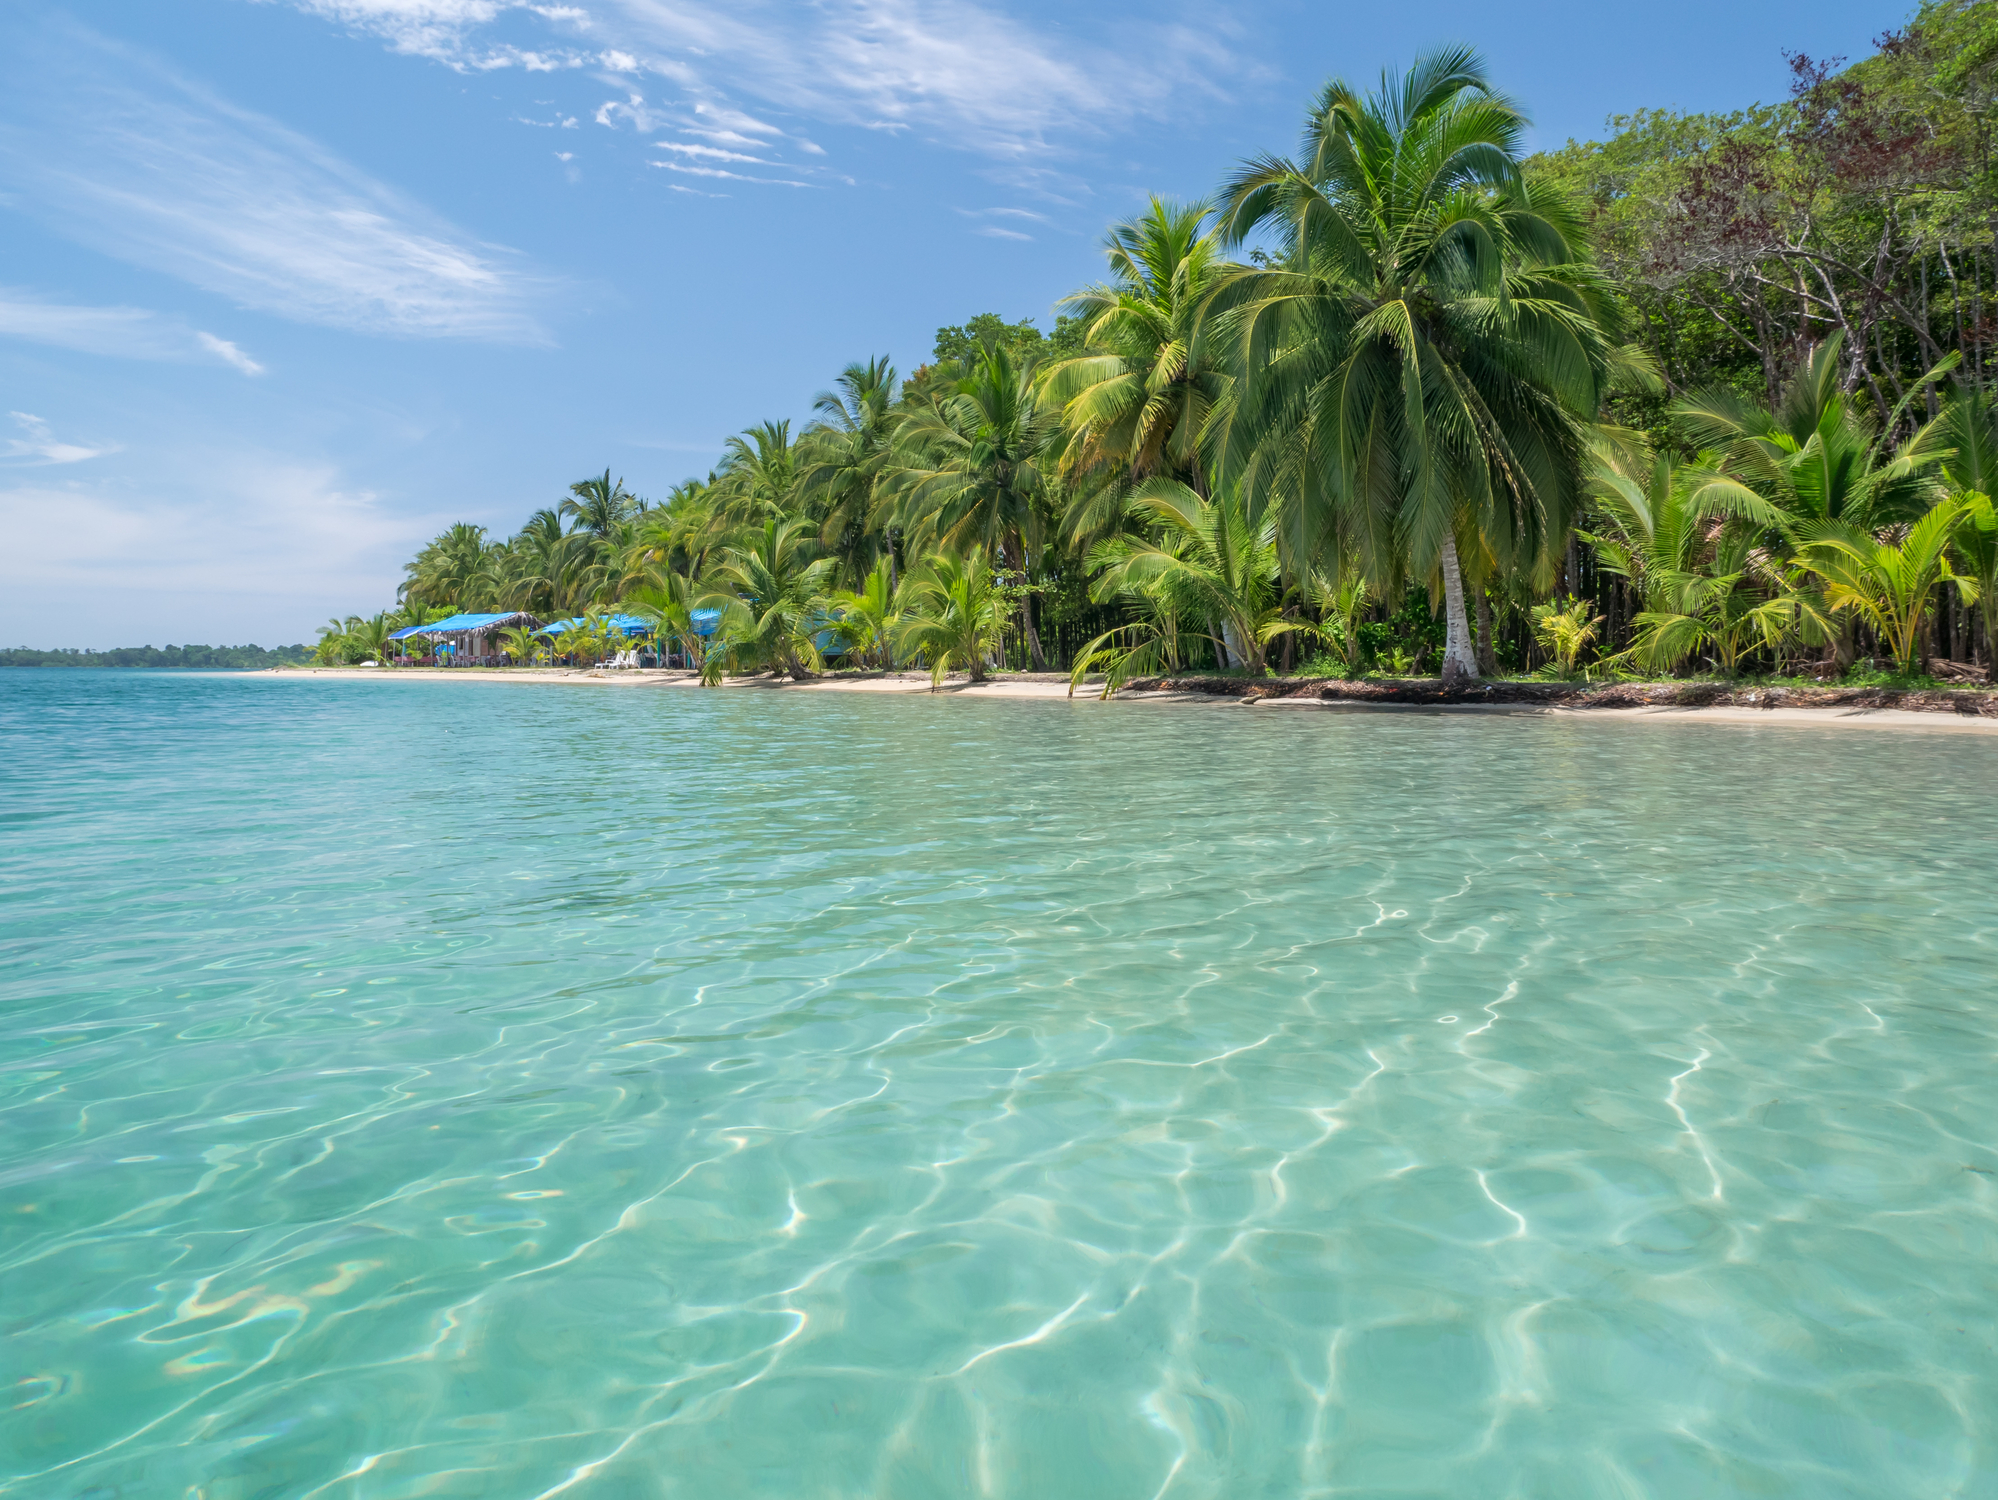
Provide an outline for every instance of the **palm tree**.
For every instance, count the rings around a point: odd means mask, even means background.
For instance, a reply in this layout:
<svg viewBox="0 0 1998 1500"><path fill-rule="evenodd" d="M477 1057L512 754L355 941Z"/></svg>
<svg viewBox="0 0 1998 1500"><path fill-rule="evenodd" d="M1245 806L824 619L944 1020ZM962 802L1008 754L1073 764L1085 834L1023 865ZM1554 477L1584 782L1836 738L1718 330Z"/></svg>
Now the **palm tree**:
<svg viewBox="0 0 1998 1500"><path fill-rule="evenodd" d="M543 648L543 640L532 629L525 627L514 627L501 632L498 639L501 651L508 659L516 664L531 663Z"/></svg>
<svg viewBox="0 0 1998 1500"><path fill-rule="evenodd" d="M1376 579L1438 577L1448 617L1445 679L1478 675L1463 591L1460 543L1478 535L1502 562L1536 562L1563 537L1580 498L1585 432L1607 388L1613 306L1585 255L1579 220L1520 173L1525 116L1491 87L1476 52L1452 48L1421 56L1405 76L1365 98L1344 82L1329 83L1311 110L1300 162L1267 158L1250 163L1227 187L1221 220L1223 243L1238 244L1260 229L1275 230L1283 250L1276 267L1233 272L1208 304L1216 336L1229 336L1239 370L1236 397L1215 419L1209 438L1220 466L1241 479L1252 515L1276 506L1287 564L1296 577L1327 550L1357 551Z"/></svg>
<svg viewBox="0 0 1998 1500"><path fill-rule="evenodd" d="M1946 554L1955 529L1972 506L1969 500L1943 500L1916 522L1899 542L1884 541L1849 524L1836 521L1813 522L1802 529L1797 563L1823 581L1829 610L1863 619L1892 651L1899 673L1912 676L1924 663L1925 626L1932 597L1939 583L1955 582L1966 597L1976 599L1975 583L1956 577Z"/></svg>
<svg viewBox="0 0 1998 1500"><path fill-rule="evenodd" d="M1104 633L1077 654L1070 688L1099 663L1107 667L1105 697L1131 676L1176 664L1180 623L1192 620L1206 626L1219 664L1263 673L1267 644L1278 636L1295 631L1324 635L1322 627L1283 616L1281 584L1273 519L1251 522L1236 489L1209 501L1178 481L1156 478L1141 485L1133 495L1130 509L1158 526L1159 540L1119 536L1101 543L1091 552L1091 566L1101 570L1091 593L1099 602L1130 597L1148 606L1148 619Z"/></svg>
<svg viewBox="0 0 1998 1500"><path fill-rule="evenodd" d="M906 607L895 634L896 647L905 653L921 653L929 664L934 692L950 671L963 668L973 683L985 681L988 663L1000 646L1011 605L983 550L976 547L966 554L934 553L905 582Z"/></svg>
<svg viewBox="0 0 1998 1500"><path fill-rule="evenodd" d="M349 630L360 621L356 615L344 618L332 617L319 628L318 638L313 655L314 661L322 665L341 665L350 660Z"/></svg>
<svg viewBox="0 0 1998 1500"><path fill-rule="evenodd" d="M737 525L760 525L795 511L799 458L791 438L789 419L764 422L728 439L713 485L716 518Z"/></svg>
<svg viewBox="0 0 1998 1500"><path fill-rule="evenodd" d="M896 372L886 357L848 365L837 380L837 391L821 392L814 403L818 417L799 444L798 493L821 524L820 542L841 560L841 574L858 582L872 566L885 538L873 524L876 481L888 456Z"/></svg>
<svg viewBox="0 0 1998 1500"><path fill-rule="evenodd" d="M1967 581L1975 587L1983 631L1987 672L1998 682L1998 509L1992 497L1998 496L1998 403L1975 391L1963 390L1954 393L1942 412L1909 443L1909 455L1939 461L1951 497L1966 502L1966 511L1953 541Z"/></svg>
<svg viewBox="0 0 1998 1500"><path fill-rule="evenodd" d="M995 554L1005 568L1025 578L1040 541L1047 453L1059 430L1058 414L1036 394L1031 366L1018 365L1004 345L983 346L970 374L950 385L930 406L911 409L897 426L893 455L886 472L891 517L908 528L917 545L940 551ZM1027 593L1021 593L1020 618L1036 671L1046 668Z"/></svg>
<svg viewBox="0 0 1998 1500"><path fill-rule="evenodd" d="M800 681L823 664L814 638L825 626L827 593L835 563L830 558L814 557L813 529L806 519L796 517L786 520L771 519L742 546L728 549L717 578L734 592L713 592L700 601L702 607L721 609L719 632L737 651L747 651Z"/></svg>
<svg viewBox="0 0 1998 1500"><path fill-rule="evenodd" d="M1590 614L1590 602L1572 597L1560 602L1548 601L1535 606L1532 615L1535 634L1552 658L1551 668L1562 680L1571 680L1580 674L1579 655L1596 641L1598 628L1604 623L1605 616Z"/></svg>
<svg viewBox="0 0 1998 1500"><path fill-rule="evenodd" d="M857 591L840 590L831 596L833 628L871 666L891 666L894 636L901 618L891 558L883 557Z"/></svg>
<svg viewBox="0 0 1998 1500"><path fill-rule="evenodd" d="M1115 226L1104 240L1112 280L1076 292L1062 302L1085 320L1090 351L1045 368L1038 379L1045 397L1060 407L1069 435L1062 463L1069 472L1111 471L1135 480L1162 473L1205 491L1198 444L1203 427L1230 387L1227 375L1212 363L1199 336L1198 312L1225 266L1212 235L1203 232L1209 205L1173 203L1154 197L1143 215ZM1070 509L1064 523L1074 539L1093 539L1121 513L1124 485L1102 485Z"/></svg>
<svg viewBox="0 0 1998 1500"><path fill-rule="evenodd" d="M485 528L471 523L456 523L425 546L407 566L399 594L404 600L427 605L451 605L460 610L472 610L497 601L503 588L502 548L486 541Z"/></svg>
<svg viewBox="0 0 1998 1500"><path fill-rule="evenodd" d="M1773 407L1763 406L1723 387L1694 392L1673 402L1670 413L1693 446L1721 452L1713 467L1716 481L1732 481L1767 501L1796 523L1835 522L1870 530L1922 516L1938 496L1929 468L1933 447L1913 442L1899 455L1889 458L1880 422L1842 390L1843 335L1835 333L1814 348Z"/></svg>
<svg viewBox="0 0 1998 1500"><path fill-rule="evenodd" d="M507 543L503 565L505 580L503 599L509 606L547 616L580 612L595 598L602 575L602 545L593 533L583 529L565 531L557 511L544 508L535 512L524 527Z"/></svg>
<svg viewBox="0 0 1998 1500"><path fill-rule="evenodd" d="M637 536L644 562L657 574L672 573L691 579L701 578L707 570L711 554L726 540L729 528L717 518L717 487L714 475L707 480L687 480L673 489L664 505L649 509L638 523Z"/></svg>
<svg viewBox="0 0 1998 1500"><path fill-rule="evenodd" d="M1975 592L1975 601L1979 608L1985 640L1985 667L1990 680L1998 681L1998 507L1989 494L1965 492L1966 511L1955 537L1955 546L1965 565L1964 579Z"/></svg>
<svg viewBox="0 0 1998 1500"><path fill-rule="evenodd" d="M1338 569L1334 583L1315 572L1305 592L1320 616L1319 634L1339 651L1348 677L1358 677L1364 666L1364 642L1359 629L1363 616L1374 601L1374 595L1360 568L1349 564Z"/></svg>
<svg viewBox="0 0 1998 1500"><path fill-rule="evenodd" d="M397 627L391 620L388 612L379 612L372 617L353 620L346 633L349 648L355 657L385 664L391 647L389 637Z"/></svg>
<svg viewBox="0 0 1998 1500"><path fill-rule="evenodd" d="M1646 671L1669 671L1696 653L1708 652L1722 675L1735 676L1744 655L1759 646L1774 650L1791 637L1817 638L1823 614L1792 589L1781 567L1792 546L1791 518L1775 504L1715 469L1708 454L1697 465L1676 465L1668 456L1654 456L1646 473L1600 448L1590 483L1598 530L1579 533L1594 548L1603 571L1629 579L1641 594L1645 607L1636 617L1632 659Z"/></svg>
<svg viewBox="0 0 1998 1500"><path fill-rule="evenodd" d="M569 485L569 497L561 502L559 509L561 516L575 519L578 528L602 540L610 539L620 524L635 518L645 507L643 502L626 490L622 479L613 482L608 467L602 476L594 476Z"/></svg>
<svg viewBox="0 0 1998 1500"><path fill-rule="evenodd" d="M685 574L665 572L654 582L635 589L623 600L623 608L636 617L645 620L662 642L671 639L694 668L701 668L706 653L707 641L700 631L693 615L701 607L696 585Z"/></svg>

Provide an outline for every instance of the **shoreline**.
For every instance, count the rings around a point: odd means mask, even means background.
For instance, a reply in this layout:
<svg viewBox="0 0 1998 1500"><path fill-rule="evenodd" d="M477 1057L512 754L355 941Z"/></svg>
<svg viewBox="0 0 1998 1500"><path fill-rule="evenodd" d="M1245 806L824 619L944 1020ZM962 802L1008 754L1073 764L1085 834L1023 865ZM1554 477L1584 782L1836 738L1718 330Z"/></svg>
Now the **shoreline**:
<svg viewBox="0 0 1998 1500"><path fill-rule="evenodd" d="M1751 689L1739 692L1714 683L1601 684L1494 683L1471 694L1444 694L1435 681L1339 682L1200 678L1142 680L1127 687L1109 701L1273 708L1352 714L1457 714L1598 719L1921 729L1998 734L1998 694L1942 691ZM699 688L698 674L686 669L453 668L290 667L258 670L247 675L290 678L477 682L523 685L579 685L636 688ZM794 681L763 676L728 679L722 690L920 694L933 691L927 672L882 672ZM937 696L1027 700L1070 700L1067 674L1007 674L974 685L960 673L946 679ZM1075 692L1072 702L1103 702L1087 684ZM1502 701L1484 694L1503 691Z"/></svg>

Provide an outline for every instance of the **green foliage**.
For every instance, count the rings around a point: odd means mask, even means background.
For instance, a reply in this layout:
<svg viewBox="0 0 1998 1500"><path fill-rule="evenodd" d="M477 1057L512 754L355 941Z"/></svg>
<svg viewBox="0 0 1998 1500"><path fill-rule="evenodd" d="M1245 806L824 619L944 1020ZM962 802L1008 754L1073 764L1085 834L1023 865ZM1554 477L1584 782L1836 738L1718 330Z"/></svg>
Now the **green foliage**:
<svg viewBox="0 0 1998 1500"><path fill-rule="evenodd" d="M1212 236L1204 232L1206 204L1178 205L1154 198L1145 214L1114 227L1104 243L1113 279L1072 294L1063 301L1087 335L1087 348L1042 368L1042 393L1060 409L1067 432L1062 464L1069 473L1108 473L1123 481L1161 475L1193 484L1203 477L1198 443L1208 422L1231 388L1230 379L1203 350L1199 314L1226 265ZM1072 505L1066 528L1072 540L1084 544L1098 540L1120 506L1123 487L1114 481L1088 493L1094 504Z"/></svg>
<svg viewBox="0 0 1998 1500"><path fill-rule="evenodd" d="M892 666L895 636L903 615L890 563L886 558L866 577L860 590L836 591L831 597L831 628L849 652L856 653L863 664L875 667Z"/></svg>
<svg viewBox="0 0 1998 1500"><path fill-rule="evenodd" d="M1011 603L982 550L976 548L962 555L940 552L931 554L904 585L902 616L895 629L895 648L906 655L921 655L929 666L934 690L952 670L965 670L973 682L983 681L1000 646Z"/></svg>
<svg viewBox="0 0 1998 1500"><path fill-rule="evenodd" d="M1085 320L1082 316L1058 315L1052 333L1043 333L1031 317L1008 324L996 313L982 313L961 325L938 328L931 357L935 366L954 364L968 369L984 351L996 348L1003 349L1019 364L1050 357L1061 358L1080 352L1083 346Z"/></svg>
<svg viewBox="0 0 1998 1500"><path fill-rule="evenodd" d="M1946 553L1957 526L1972 506L1968 500L1942 501L1914 524L1900 541L1885 541L1845 522L1817 522L1803 529L1797 564L1821 580L1830 612L1848 612L1866 621L1888 649L1899 672L1911 676L1921 667L1925 653L1923 632L1937 585L1953 581L1969 599L1975 600L1975 584L1955 576Z"/></svg>
<svg viewBox="0 0 1998 1500"><path fill-rule="evenodd" d="M729 654L801 679L824 665L814 638L825 625L833 561L815 556L811 524L801 516L782 520L773 518L727 551L714 579L721 587L700 600L700 607L721 610L718 635L727 641Z"/></svg>
<svg viewBox="0 0 1998 1500"><path fill-rule="evenodd" d="M1583 675L1580 665L1581 654L1596 642L1598 627L1605 621L1602 615L1591 615L1589 602L1571 597L1534 606L1532 612L1535 634L1551 657L1554 673L1565 680Z"/></svg>

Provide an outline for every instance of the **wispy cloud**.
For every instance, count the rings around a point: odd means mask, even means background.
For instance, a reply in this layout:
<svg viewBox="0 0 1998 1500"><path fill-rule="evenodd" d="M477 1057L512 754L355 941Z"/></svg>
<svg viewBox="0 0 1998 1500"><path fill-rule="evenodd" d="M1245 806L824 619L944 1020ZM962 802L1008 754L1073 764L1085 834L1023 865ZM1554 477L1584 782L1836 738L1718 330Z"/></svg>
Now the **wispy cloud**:
<svg viewBox="0 0 1998 1500"><path fill-rule="evenodd" d="M1025 233L992 225L980 226L972 232L983 236L1016 241L1032 241L1034 237Z"/></svg>
<svg viewBox="0 0 1998 1500"><path fill-rule="evenodd" d="M304 322L380 334L546 342L528 307L539 289L533 276L504 249L479 244L429 211L293 131L220 98L159 64L80 28L53 22L5 71L6 103L0 106L0 179L14 190L14 202L61 233L113 256L178 277L244 305ZM467 0L458 6L432 5L437 25L474 22L487 8Z"/></svg>
<svg viewBox="0 0 1998 1500"><path fill-rule="evenodd" d="M728 170L695 166L673 161L654 161L651 165L673 172L705 178L737 181L767 185L787 186L797 188L808 188L816 185L799 180L762 177L743 174Z"/></svg>
<svg viewBox="0 0 1998 1500"><path fill-rule="evenodd" d="M654 148L683 156L710 160L765 165L777 164L764 158L711 146L662 140L654 143Z"/></svg>
<svg viewBox="0 0 1998 1500"><path fill-rule="evenodd" d="M653 74L670 79L718 109L731 96L760 99L787 114L851 125L934 131L947 141L1005 158L1043 153L1059 131L1113 129L1129 116L1159 116L1194 95L1220 96L1215 80L1242 69L1216 37L1216 30L1149 23L1136 42L1124 31L1093 45L1072 35L1045 35L996 4L965 0L843 0L795 9L763 0L589 0L588 5L549 5L530 0L288 0L300 8L380 37L397 50L431 57L461 70L540 66L603 67L623 75ZM555 33L531 49L494 33L539 25Z"/></svg>
<svg viewBox="0 0 1998 1500"><path fill-rule="evenodd" d="M0 337L11 337L97 355L165 361L193 361L218 358L249 375L263 374L263 367L233 343L156 312L133 307L80 305L55 302L18 289L0 288Z"/></svg>
<svg viewBox="0 0 1998 1500"><path fill-rule="evenodd" d="M1047 215L1030 210L1010 207L991 207L982 209L968 209L960 208L955 211L964 217L979 218L1016 218L1041 223L1051 222Z"/></svg>
<svg viewBox="0 0 1998 1500"><path fill-rule="evenodd" d="M0 460L45 465L62 465L87 460L115 450L114 446L88 447L56 440L47 422L32 414L16 411L8 413L25 436L7 439L0 447Z"/></svg>
<svg viewBox="0 0 1998 1500"><path fill-rule="evenodd" d="M265 369L233 343L206 332L196 332L197 341L204 350L238 369L245 374L254 376L263 374Z"/></svg>

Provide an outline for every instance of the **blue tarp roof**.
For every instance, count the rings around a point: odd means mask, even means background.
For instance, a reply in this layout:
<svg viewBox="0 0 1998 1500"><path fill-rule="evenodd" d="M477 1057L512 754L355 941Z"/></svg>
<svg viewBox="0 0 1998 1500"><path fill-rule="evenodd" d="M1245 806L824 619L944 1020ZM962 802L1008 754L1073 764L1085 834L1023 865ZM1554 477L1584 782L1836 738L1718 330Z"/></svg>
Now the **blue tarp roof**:
<svg viewBox="0 0 1998 1500"><path fill-rule="evenodd" d="M605 617L612 626L626 634L648 632L653 628L647 621L628 614L616 614ZM568 628L579 627L588 623L587 617L574 617L553 622L536 632L544 635L555 635Z"/></svg>
<svg viewBox="0 0 1998 1500"><path fill-rule="evenodd" d="M516 611L503 613L459 613L428 624L406 628L391 635L389 639L400 639L420 635L450 634L491 628L503 623L517 621L531 621L532 617Z"/></svg>

